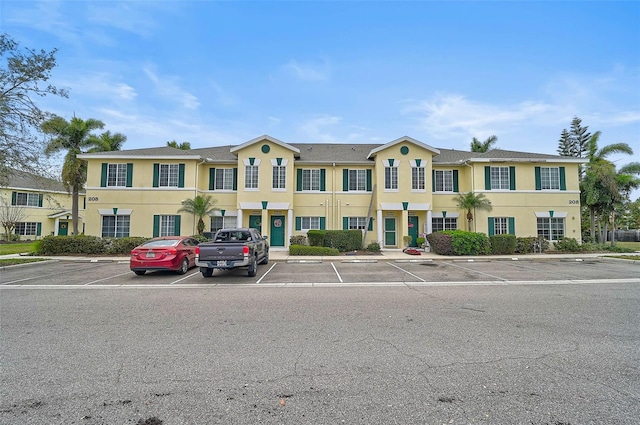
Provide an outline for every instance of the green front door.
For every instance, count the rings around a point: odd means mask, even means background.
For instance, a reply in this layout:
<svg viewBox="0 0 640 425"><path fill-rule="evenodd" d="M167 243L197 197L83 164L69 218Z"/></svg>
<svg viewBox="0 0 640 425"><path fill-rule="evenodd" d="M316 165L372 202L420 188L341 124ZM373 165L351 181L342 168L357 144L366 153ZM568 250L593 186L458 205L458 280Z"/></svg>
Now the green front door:
<svg viewBox="0 0 640 425"><path fill-rule="evenodd" d="M284 246L285 238L285 216L275 216L271 216L271 228L269 236L268 234L270 245L273 246Z"/></svg>
<svg viewBox="0 0 640 425"><path fill-rule="evenodd" d="M411 241L410 246L414 247L418 245L416 240L418 236L418 232L419 228L418 223L418 217L416 216L409 216L408 219L408 235L412 237Z"/></svg>
<svg viewBox="0 0 640 425"><path fill-rule="evenodd" d="M61 236L66 236L68 233L68 227L69 223L66 221L60 221L58 225L58 235Z"/></svg>
<svg viewBox="0 0 640 425"><path fill-rule="evenodd" d="M250 215L249 218L249 227L252 228L258 229L259 232L262 233L261 219L261 215Z"/></svg>
<svg viewBox="0 0 640 425"><path fill-rule="evenodd" d="M392 217L386 217L385 219L384 242L384 246L397 246L396 237L396 219Z"/></svg>

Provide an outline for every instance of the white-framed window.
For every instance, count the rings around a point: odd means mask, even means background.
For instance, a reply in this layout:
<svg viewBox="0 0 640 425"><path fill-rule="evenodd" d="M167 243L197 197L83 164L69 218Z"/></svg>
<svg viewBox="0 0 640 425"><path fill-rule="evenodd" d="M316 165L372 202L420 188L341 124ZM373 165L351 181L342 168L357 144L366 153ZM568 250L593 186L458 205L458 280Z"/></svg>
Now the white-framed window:
<svg viewBox="0 0 640 425"><path fill-rule="evenodd" d="M412 167L412 190L416 190L421 191L425 190L425 167Z"/></svg>
<svg viewBox="0 0 640 425"><path fill-rule="evenodd" d="M273 170L272 189L286 189L286 167L282 165L273 166Z"/></svg>
<svg viewBox="0 0 640 425"><path fill-rule="evenodd" d="M434 217L432 220L432 232L442 231L447 230L457 230L457 218Z"/></svg>
<svg viewBox="0 0 640 425"><path fill-rule="evenodd" d="M231 168L215 168L215 179L214 190L233 190L234 170Z"/></svg>
<svg viewBox="0 0 640 425"><path fill-rule="evenodd" d="M22 206L39 207L40 205L40 195L36 193L20 192L15 192L15 202L12 204L18 206Z"/></svg>
<svg viewBox="0 0 640 425"><path fill-rule="evenodd" d="M211 231L214 232L220 229L225 228L237 228L237 216L211 216Z"/></svg>
<svg viewBox="0 0 640 425"><path fill-rule="evenodd" d="M175 236L175 215L161 215L159 225L159 236Z"/></svg>
<svg viewBox="0 0 640 425"><path fill-rule="evenodd" d="M258 165L245 165L245 189L258 189Z"/></svg>
<svg viewBox="0 0 640 425"><path fill-rule="evenodd" d="M550 241L557 241L563 238L565 234L564 218L552 217L537 217L537 235Z"/></svg>
<svg viewBox="0 0 640 425"><path fill-rule="evenodd" d="M365 229L367 226L367 217L349 217L348 224L348 229Z"/></svg>
<svg viewBox="0 0 640 425"><path fill-rule="evenodd" d="M102 237L128 237L130 233L130 215L102 215L102 229L101 233Z"/></svg>
<svg viewBox="0 0 640 425"><path fill-rule="evenodd" d="M302 178L301 187L303 191L319 191L321 187L320 182L320 169L302 169Z"/></svg>
<svg viewBox="0 0 640 425"><path fill-rule="evenodd" d="M179 179L179 164L159 164L159 178L158 183L159 187L178 187Z"/></svg>
<svg viewBox="0 0 640 425"><path fill-rule="evenodd" d="M366 191L366 170L362 170L358 169L354 170L350 169L349 172L349 191Z"/></svg>
<svg viewBox="0 0 640 425"><path fill-rule="evenodd" d="M300 230L319 230L321 229L320 222L320 217L300 217L300 223L301 227Z"/></svg>
<svg viewBox="0 0 640 425"><path fill-rule="evenodd" d="M493 218L494 224L494 234L496 235L505 234L509 234L508 217L495 217Z"/></svg>
<svg viewBox="0 0 640 425"><path fill-rule="evenodd" d="M453 170L434 170L434 186L436 192L454 192L454 183Z"/></svg>
<svg viewBox="0 0 640 425"><path fill-rule="evenodd" d="M560 171L559 167L540 167L540 182L542 190L560 190L561 187L560 182Z"/></svg>
<svg viewBox="0 0 640 425"><path fill-rule="evenodd" d="M118 164L107 164L107 174L106 185L109 187L126 187L127 165L126 163Z"/></svg>
<svg viewBox="0 0 640 425"><path fill-rule="evenodd" d="M33 236L37 234L37 223L35 222L20 222L16 224L16 226L14 232L16 235L27 236Z"/></svg>
<svg viewBox="0 0 640 425"><path fill-rule="evenodd" d="M490 181L492 190L510 190L510 172L509 167L490 167Z"/></svg>
<svg viewBox="0 0 640 425"><path fill-rule="evenodd" d="M385 190L398 190L398 167L385 167L384 174L385 172Z"/></svg>

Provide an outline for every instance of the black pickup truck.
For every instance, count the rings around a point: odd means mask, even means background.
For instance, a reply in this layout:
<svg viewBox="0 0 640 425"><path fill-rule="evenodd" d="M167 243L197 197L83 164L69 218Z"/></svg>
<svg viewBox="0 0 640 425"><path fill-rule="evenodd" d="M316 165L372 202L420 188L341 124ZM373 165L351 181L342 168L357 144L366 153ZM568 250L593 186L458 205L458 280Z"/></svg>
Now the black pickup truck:
<svg viewBox="0 0 640 425"><path fill-rule="evenodd" d="M267 264L269 260L269 245L266 238L261 235L257 229L251 228L236 228L232 229L220 229L214 235L211 242L200 243L196 248L196 263L204 277L212 277L214 269L229 269L246 267L250 278L255 276L257 271L257 264Z"/></svg>

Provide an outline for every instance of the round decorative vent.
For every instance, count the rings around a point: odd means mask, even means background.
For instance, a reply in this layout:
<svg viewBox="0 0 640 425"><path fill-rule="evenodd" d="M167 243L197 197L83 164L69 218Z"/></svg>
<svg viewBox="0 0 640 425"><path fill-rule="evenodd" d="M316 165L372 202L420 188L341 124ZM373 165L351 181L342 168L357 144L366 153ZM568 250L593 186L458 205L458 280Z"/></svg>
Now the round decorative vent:
<svg viewBox="0 0 640 425"><path fill-rule="evenodd" d="M267 153L270 151L270 146L266 144L263 144L261 148L262 152L266 154Z"/></svg>
<svg viewBox="0 0 640 425"><path fill-rule="evenodd" d="M401 154L406 155L409 153L409 148L406 146L402 146L400 149Z"/></svg>

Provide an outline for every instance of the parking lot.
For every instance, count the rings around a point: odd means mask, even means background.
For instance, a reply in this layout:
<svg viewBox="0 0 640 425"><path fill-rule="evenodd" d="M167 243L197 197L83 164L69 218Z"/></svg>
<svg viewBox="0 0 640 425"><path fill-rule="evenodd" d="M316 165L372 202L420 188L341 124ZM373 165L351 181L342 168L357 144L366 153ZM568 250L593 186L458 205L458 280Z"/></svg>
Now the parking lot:
<svg viewBox="0 0 640 425"><path fill-rule="evenodd" d="M358 261L343 260L333 261L270 261L268 265L259 266L257 277L248 277L245 269L225 270L216 270L212 278L204 278L196 268L181 276L170 272L150 272L143 276L136 276L129 269L127 260L117 261L50 261L0 269L0 285L5 287L44 286L85 286L100 287L117 285L123 287L205 285L209 286L242 284L270 286L359 285L365 284L374 285L501 284L550 283L578 283L588 281L631 281L640 283L640 265L636 262L619 261L594 258L577 261L568 259L548 260L463 260L403 261L384 260Z"/></svg>

